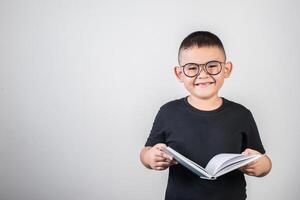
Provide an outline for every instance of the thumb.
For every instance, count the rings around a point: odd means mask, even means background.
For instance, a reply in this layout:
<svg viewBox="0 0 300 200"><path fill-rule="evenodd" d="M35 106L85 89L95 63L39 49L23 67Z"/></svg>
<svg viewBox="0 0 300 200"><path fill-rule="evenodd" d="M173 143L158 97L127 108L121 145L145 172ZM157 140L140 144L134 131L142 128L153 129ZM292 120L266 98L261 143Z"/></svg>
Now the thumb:
<svg viewBox="0 0 300 200"><path fill-rule="evenodd" d="M249 155L250 153L250 149L249 148L245 149L242 153L244 155Z"/></svg>
<svg viewBox="0 0 300 200"><path fill-rule="evenodd" d="M260 153L252 149L248 148L247 149L246 148L242 154L247 155L251 155L258 154Z"/></svg>
<svg viewBox="0 0 300 200"><path fill-rule="evenodd" d="M154 146L154 147L159 150L163 150L162 149L167 147L166 144L162 143L159 143Z"/></svg>
<svg viewBox="0 0 300 200"><path fill-rule="evenodd" d="M171 160L173 160L172 156L169 155L162 150L167 147L167 145L163 143L159 143L154 146L157 150L161 151L161 156L162 156Z"/></svg>

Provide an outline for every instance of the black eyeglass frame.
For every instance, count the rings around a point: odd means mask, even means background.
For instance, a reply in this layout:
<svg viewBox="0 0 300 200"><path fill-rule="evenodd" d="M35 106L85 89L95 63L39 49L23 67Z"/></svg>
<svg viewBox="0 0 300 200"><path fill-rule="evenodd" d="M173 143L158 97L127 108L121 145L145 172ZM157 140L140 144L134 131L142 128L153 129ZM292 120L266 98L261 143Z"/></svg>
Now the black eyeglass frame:
<svg viewBox="0 0 300 200"><path fill-rule="evenodd" d="M222 64L225 64L225 62L221 62L216 60L211 60L213 61L210 61L204 64L190 63L186 63L185 65L181 66L183 69L183 73L188 77L192 78L197 76L201 73L200 66L202 70L203 70L208 74L213 76L217 75L221 72L223 67ZM210 63L212 63L215 62L219 63L221 67L218 73L214 73L214 74L208 72L207 69L207 65ZM198 72L193 76L191 76L187 75L184 68L188 65L190 64L193 64L197 66L197 70Z"/></svg>

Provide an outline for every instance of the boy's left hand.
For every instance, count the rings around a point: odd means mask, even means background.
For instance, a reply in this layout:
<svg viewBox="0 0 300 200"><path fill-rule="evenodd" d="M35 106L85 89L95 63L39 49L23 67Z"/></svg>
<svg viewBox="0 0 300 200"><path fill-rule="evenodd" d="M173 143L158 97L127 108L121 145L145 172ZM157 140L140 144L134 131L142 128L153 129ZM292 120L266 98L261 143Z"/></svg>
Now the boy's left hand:
<svg viewBox="0 0 300 200"><path fill-rule="evenodd" d="M270 172L272 164L271 165L271 160L269 159L267 155L263 155L262 157L240 168L241 171L246 174L250 176L262 177L266 175ZM252 149L247 148L243 153L243 154L248 155L253 155L257 154L261 155L261 153Z"/></svg>

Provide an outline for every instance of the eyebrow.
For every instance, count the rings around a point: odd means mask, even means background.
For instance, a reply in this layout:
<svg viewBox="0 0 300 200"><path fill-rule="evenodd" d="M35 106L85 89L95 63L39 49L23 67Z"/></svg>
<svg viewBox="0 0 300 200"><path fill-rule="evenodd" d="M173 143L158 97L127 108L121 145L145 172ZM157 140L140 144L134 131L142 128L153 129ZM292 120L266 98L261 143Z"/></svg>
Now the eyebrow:
<svg viewBox="0 0 300 200"><path fill-rule="evenodd" d="M205 63L204 63L200 64L202 63L188 62L183 65L178 64L181 66L181 67L187 64L191 64L204 65L210 62L216 62L225 63L226 61L227 60L223 61L215 60L212 60L208 61Z"/></svg>

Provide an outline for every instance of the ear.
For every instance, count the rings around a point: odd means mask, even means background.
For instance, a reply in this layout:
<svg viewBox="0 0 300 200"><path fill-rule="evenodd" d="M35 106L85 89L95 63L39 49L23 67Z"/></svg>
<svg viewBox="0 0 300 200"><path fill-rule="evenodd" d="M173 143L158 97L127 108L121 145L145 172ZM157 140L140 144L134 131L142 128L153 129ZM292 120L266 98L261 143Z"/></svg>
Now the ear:
<svg viewBox="0 0 300 200"><path fill-rule="evenodd" d="M181 67L177 66L175 66L174 69L174 73L177 79L181 82L183 82L183 81L182 78L183 80L183 75L184 75Z"/></svg>
<svg viewBox="0 0 300 200"><path fill-rule="evenodd" d="M232 71L233 67L232 63L229 61L230 62L226 62L224 66L224 74L225 78L228 78L230 75Z"/></svg>

